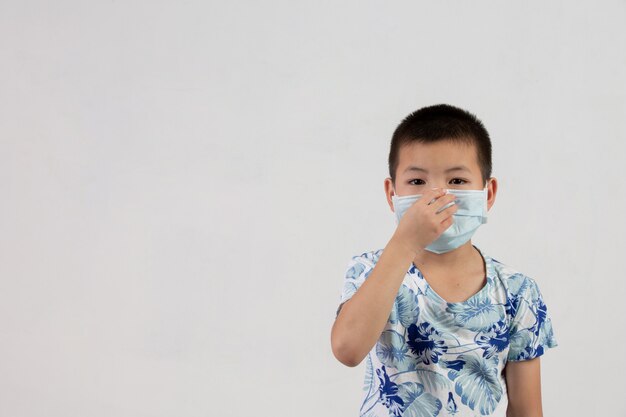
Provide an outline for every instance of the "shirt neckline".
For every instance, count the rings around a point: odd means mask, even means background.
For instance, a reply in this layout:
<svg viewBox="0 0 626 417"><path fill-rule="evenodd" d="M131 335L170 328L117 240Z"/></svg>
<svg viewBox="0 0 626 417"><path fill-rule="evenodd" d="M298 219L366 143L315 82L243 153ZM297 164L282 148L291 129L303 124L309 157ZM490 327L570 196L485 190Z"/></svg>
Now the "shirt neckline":
<svg viewBox="0 0 626 417"><path fill-rule="evenodd" d="M476 245L472 244L477 250L483 259L486 273L486 282L477 292L464 301L458 302L449 302L442 297L430 286L417 266L411 260L410 272L417 276L426 288L425 289L429 290L435 297L449 305L464 305L469 303L474 299L481 296L485 292L487 291L489 286L493 279L494 273L493 266L491 258L482 251Z"/></svg>

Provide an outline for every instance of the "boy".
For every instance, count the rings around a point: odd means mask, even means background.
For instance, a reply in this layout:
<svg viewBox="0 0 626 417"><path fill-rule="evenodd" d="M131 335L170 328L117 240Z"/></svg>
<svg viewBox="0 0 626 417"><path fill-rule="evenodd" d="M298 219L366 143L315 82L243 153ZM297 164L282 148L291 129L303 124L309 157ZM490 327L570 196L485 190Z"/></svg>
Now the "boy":
<svg viewBox="0 0 626 417"><path fill-rule="evenodd" d="M395 215L397 227L385 248L354 256L349 263L331 336L332 353L343 364L354 367L367 357L361 416L463 416L542 417L539 358L546 350L557 346L543 297L535 280L491 257L471 243L471 236L487 219L487 212L495 202L498 181L491 174L491 142L482 122L469 112L449 105L442 104L423 108L407 116L393 133L389 158L389 176L384 184L388 204Z"/></svg>

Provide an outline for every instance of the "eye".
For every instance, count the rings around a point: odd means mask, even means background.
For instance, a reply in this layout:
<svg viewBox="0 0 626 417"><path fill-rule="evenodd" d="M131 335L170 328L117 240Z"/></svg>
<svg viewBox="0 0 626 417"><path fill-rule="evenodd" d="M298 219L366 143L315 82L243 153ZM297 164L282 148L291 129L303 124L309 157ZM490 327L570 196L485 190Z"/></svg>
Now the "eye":
<svg viewBox="0 0 626 417"><path fill-rule="evenodd" d="M424 183L424 181L420 179L414 179L409 181L409 184L414 185L423 185ZM455 178L450 181L461 181L460 183L458 182L454 183L454 185L461 185L467 183L467 181L459 178ZM414 183L414 181L420 181L420 183Z"/></svg>

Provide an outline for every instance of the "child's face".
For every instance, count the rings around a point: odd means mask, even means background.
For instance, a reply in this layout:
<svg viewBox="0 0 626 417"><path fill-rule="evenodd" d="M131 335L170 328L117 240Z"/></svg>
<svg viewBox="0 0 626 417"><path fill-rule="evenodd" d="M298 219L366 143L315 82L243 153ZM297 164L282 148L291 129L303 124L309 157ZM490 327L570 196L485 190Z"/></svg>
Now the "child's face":
<svg viewBox="0 0 626 417"><path fill-rule="evenodd" d="M422 194L429 189L437 187L442 188L465 190L481 190L487 185L488 191L488 210L494 202L497 185L495 177L489 178L486 185L482 181L481 172L478 163L477 153L475 145L470 145L443 140L433 143L415 143L403 146L399 152L399 161L396 173L395 191L390 178L385 179L385 187L389 204L393 211L391 196L395 194L399 196ZM451 170L456 167L463 167L463 169ZM420 168L424 170L418 170L413 168Z"/></svg>

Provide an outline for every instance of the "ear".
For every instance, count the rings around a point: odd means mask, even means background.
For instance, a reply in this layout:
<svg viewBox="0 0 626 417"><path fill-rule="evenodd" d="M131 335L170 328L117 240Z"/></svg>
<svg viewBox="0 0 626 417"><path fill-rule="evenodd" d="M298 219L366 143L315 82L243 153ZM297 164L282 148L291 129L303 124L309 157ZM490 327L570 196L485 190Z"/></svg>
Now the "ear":
<svg viewBox="0 0 626 417"><path fill-rule="evenodd" d="M492 209L491 208L495 202L496 194L497 194L498 184L497 180L495 177L491 177L488 179L487 186L488 193L487 198L488 210Z"/></svg>
<svg viewBox="0 0 626 417"><path fill-rule="evenodd" d="M388 176L384 181L384 189L386 198L389 206L392 212L396 212L394 210L392 198L393 195L396 195L395 188L393 184L392 179Z"/></svg>

